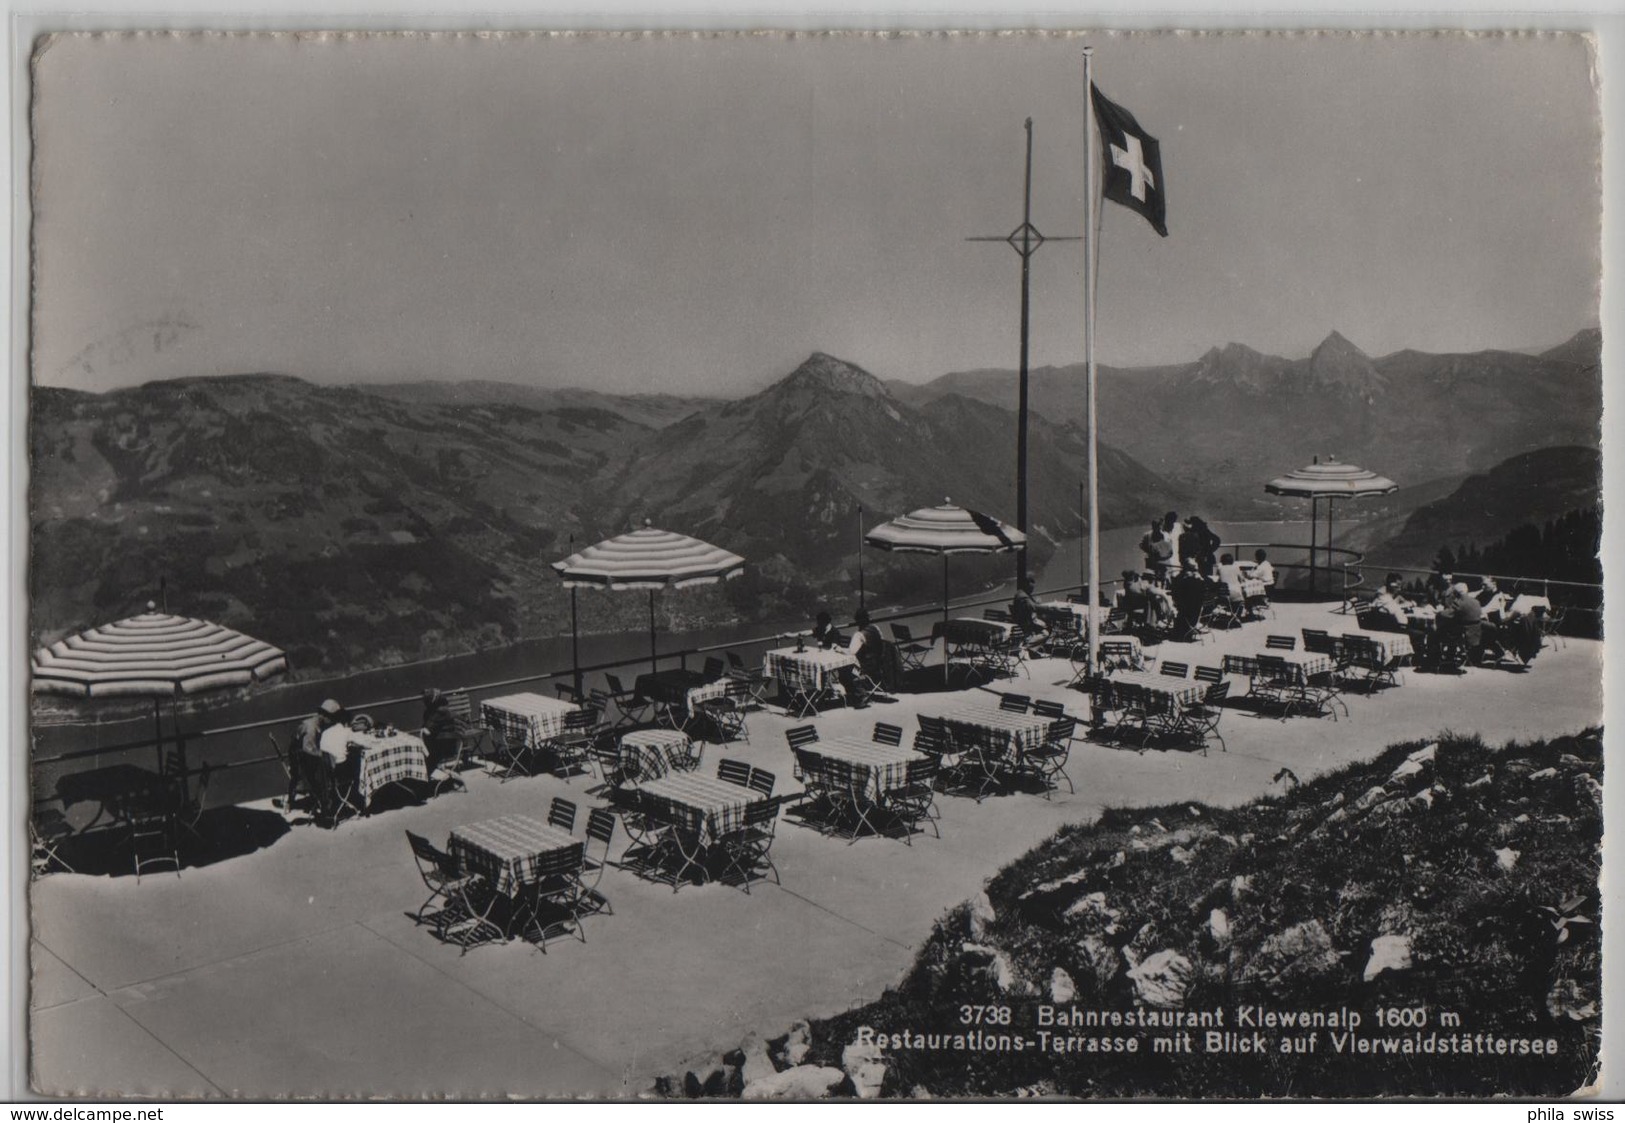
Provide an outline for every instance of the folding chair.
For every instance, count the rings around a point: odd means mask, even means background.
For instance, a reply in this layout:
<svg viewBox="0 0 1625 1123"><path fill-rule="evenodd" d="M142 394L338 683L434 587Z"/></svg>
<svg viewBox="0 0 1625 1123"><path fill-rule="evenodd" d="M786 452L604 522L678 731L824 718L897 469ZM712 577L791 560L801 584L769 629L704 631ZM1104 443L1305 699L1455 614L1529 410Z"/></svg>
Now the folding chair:
<svg viewBox="0 0 1625 1123"><path fill-rule="evenodd" d="M760 668L753 670L747 668L739 655L731 650L725 653L729 667L727 674L731 678L746 685L747 689L749 708L765 708L768 685L771 680Z"/></svg>
<svg viewBox="0 0 1625 1123"><path fill-rule="evenodd" d="M749 787L751 776L751 766L746 762L730 758L726 758L718 762L717 778L725 782L737 785L741 787Z"/></svg>
<svg viewBox="0 0 1625 1123"><path fill-rule="evenodd" d="M776 781L775 774L759 767L752 767L747 787L765 796L772 796Z"/></svg>
<svg viewBox="0 0 1625 1123"><path fill-rule="evenodd" d="M940 764L935 756L907 762L904 787L886 793L884 808L904 827L904 842L912 846L912 836L922 822L929 823L934 835L940 839L940 830L936 822L940 815L935 803L936 785Z"/></svg>
<svg viewBox="0 0 1625 1123"><path fill-rule="evenodd" d="M172 749L166 752L163 771L175 784L175 802L174 813L177 825L184 828L195 838L202 840L197 828L205 809L207 791L211 778L213 766L206 761L202 763L196 773L197 780L195 788L191 782L191 775L178 751Z"/></svg>
<svg viewBox="0 0 1625 1123"><path fill-rule="evenodd" d="M699 703L699 712L719 743L724 744L737 740L749 743L746 715L747 709L753 698L750 682L735 679L728 682L721 697L706 699Z"/></svg>
<svg viewBox="0 0 1625 1123"><path fill-rule="evenodd" d="M904 671L922 670L927 656L934 649L931 644L921 642L916 639L907 625L899 623L893 623L889 625L893 640L897 647Z"/></svg>
<svg viewBox="0 0 1625 1123"><path fill-rule="evenodd" d="M1164 660L1159 667L1159 673L1163 676L1182 679L1189 676L1189 665L1182 662Z"/></svg>
<svg viewBox="0 0 1625 1123"><path fill-rule="evenodd" d="M1538 617L1542 642L1549 641L1554 650L1567 646L1561 631L1566 618L1567 606L1555 606Z"/></svg>
<svg viewBox="0 0 1625 1123"><path fill-rule="evenodd" d="M876 722L873 731L872 738L874 742L891 746L900 746L903 732L902 727L884 722Z"/></svg>
<svg viewBox="0 0 1625 1123"><path fill-rule="evenodd" d="M500 778L503 783L517 776L533 776L533 751L525 740L511 738L503 730L493 727L489 732L492 763L500 772Z"/></svg>
<svg viewBox="0 0 1625 1123"><path fill-rule="evenodd" d="M294 754L284 748L274 732L266 731L275 755L287 781L284 809L288 814L292 814L300 788L304 790L308 798L316 798L316 793L306 754Z"/></svg>
<svg viewBox="0 0 1625 1123"><path fill-rule="evenodd" d="M1282 650L1293 651L1297 649L1297 637L1278 635L1268 635L1266 641L1266 650Z"/></svg>
<svg viewBox="0 0 1625 1123"><path fill-rule="evenodd" d="M1138 650L1135 643L1124 640L1102 639L1099 644L1099 663L1103 672L1108 673L1113 670L1138 669L1139 663Z"/></svg>
<svg viewBox="0 0 1625 1123"><path fill-rule="evenodd" d="M624 687L620 679L614 673L605 673L611 699L615 702L620 720L625 718L625 723L636 726L647 724L652 704L649 700L639 697L634 690L629 690ZM622 724L618 718L617 725Z"/></svg>
<svg viewBox="0 0 1625 1123"><path fill-rule="evenodd" d="M770 856L771 847L776 835L776 827L781 805L781 800L771 798L754 802L746 806L741 827L724 835L720 841L726 863L723 876L738 872L745 892L750 893L750 884L760 869L764 878L770 870L775 884L781 884L778 871Z"/></svg>
<svg viewBox="0 0 1625 1123"><path fill-rule="evenodd" d="M1195 735L1201 744L1204 756L1207 756L1207 738L1211 736L1219 741L1222 751L1227 751L1227 747L1217 728L1230 687L1229 682L1220 681L1210 684L1200 702L1180 707L1178 714L1179 730Z"/></svg>
<svg viewBox="0 0 1625 1123"><path fill-rule="evenodd" d="M70 873L76 871L60 856L59 847L75 832L62 812L54 808L36 810L29 818L28 824L31 853L30 878L37 878L48 872L53 864Z"/></svg>
<svg viewBox="0 0 1625 1123"><path fill-rule="evenodd" d="M1051 721L1042 744L1025 752L1022 758L1023 768L1037 777L1043 787L1045 799L1049 799L1056 777L1064 778L1068 784L1070 793L1075 794L1076 789L1065 768L1076 727L1076 719L1069 716L1062 716Z"/></svg>
<svg viewBox="0 0 1625 1123"><path fill-rule="evenodd" d="M599 783L596 787L588 789L588 794L601 795L616 789L624 782L626 778L622 769L620 750L618 746L609 742L601 742L593 747L590 754L590 759L598 775Z"/></svg>
<svg viewBox="0 0 1625 1123"><path fill-rule="evenodd" d="M153 864L170 863L179 877L181 865L178 851L177 824L172 796L162 790L133 798L128 814L128 841L132 854L137 883L144 869Z"/></svg>
<svg viewBox="0 0 1625 1123"><path fill-rule="evenodd" d="M576 804L561 797L556 797L551 801L547 820L549 824L567 833L573 832L574 823L577 810Z"/></svg>
<svg viewBox="0 0 1625 1123"><path fill-rule="evenodd" d="M616 822L615 813L608 808L594 808L589 811L583 859L582 874L578 881L579 909L582 913L613 915L613 909L609 901L598 889L609 861ZM602 845L602 850L596 859L591 853L591 845L594 841Z"/></svg>
<svg viewBox="0 0 1625 1123"><path fill-rule="evenodd" d="M999 710L1003 712L1019 713L1026 714L1032 702L1030 696L1003 692L1000 696Z"/></svg>
<svg viewBox="0 0 1625 1123"><path fill-rule="evenodd" d="M727 669L725 662L721 657L715 655L706 657L702 671L702 676L706 682L714 682L724 677Z"/></svg>
<svg viewBox="0 0 1625 1123"><path fill-rule="evenodd" d="M544 855L534 868L534 879L526 884L524 906L527 913L520 931L521 936L545 952L548 939L571 932L585 944L586 938L581 921L581 873L583 857L572 848Z"/></svg>
<svg viewBox="0 0 1625 1123"><path fill-rule="evenodd" d="M835 692L825 683L822 675L815 670L806 670L792 665L785 667L781 680L786 692L785 708L787 715L796 718L816 717L820 711L820 706L834 703L837 699Z"/></svg>
<svg viewBox="0 0 1625 1123"><path fill-rule="evenodd" d="M444 942L459 944L464 955L470 947L504 937L503 930L489 918L497 897L479 875L466 872L454 856L435 847L426 837L406 831L415 862L429 896L417 910L406 914L418 924L433 923L437 937ZM433 914L428 910L435 905L440 906Z"/></svg>
<svg viewBox="0 0 1625 1123"><path fill-rule="evenodd" d="M868 777L865 771L857 768L849 762L832 758L824 758L821 765L824 777L825 792L830 804L830 821L832 827L843 821L849 822L849 844L856 841L866 828L871 832L877 832L879 828L871 818L871 812L879 809L868 799Z"/></svg>
<svg viewBox="0 0 1625 1123"><path fill-rule="evenodd" d="M579 706L584 702L581 693L577 691L573 684L565 683L556 683L554 687L557 698Z"/></svg>
<svg viewBox="0 0 1625 1123"><path fill-rule="evenodd" d="M985 608L982 614L982 618L987 621L1002 623L1012 623L1011 613L1007 609L993 608Z"/></svg>
<svg viewBox="0 0 1625 1123"><path fill-rule="evenodd" d="M561 733L547 742L545 748L553 755L556 772L568 782L572 774L589 771L588 761L592 750L607 729L601 725L599 712L591 708L583 708L565 714Z"/></svg>

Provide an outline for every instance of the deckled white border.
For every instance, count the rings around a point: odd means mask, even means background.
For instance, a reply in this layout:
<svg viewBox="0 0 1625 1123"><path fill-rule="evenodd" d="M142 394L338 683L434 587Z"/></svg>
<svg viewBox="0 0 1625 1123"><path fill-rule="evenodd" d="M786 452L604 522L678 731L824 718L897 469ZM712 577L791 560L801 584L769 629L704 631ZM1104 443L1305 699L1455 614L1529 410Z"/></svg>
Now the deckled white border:
<svg viewBox="0 0 1625 1123"><path fill-rule="evenodd" d="M5 0L9 38L11 158L7 171L12 217L4 236L12 268L0 277L0 306L9 307L10 379L1 412L10 441L3 477L9 497L0 618L8 641L0 650L0 681L8 686L5 829L0 835L0 866L11 905L0 980L0 1022L0 1101L28 1101L26 1014L27 975L27 711L26 566L29 532L27 478L29 52L36 37L49 31L148 29L197 30L620 30L954 30L1210 29L1585 30L1597 36L1596 65L1602 81L1604 194L1601 315L1604 382L1604 579L1617 580L1625 514L1625 429L1620 375L1625 302L1613 263L1625 260L1625 236L1611 202L1625 180L1625 154L1607 126L1625 117L1625 14L1595 0L1562 8L1500 0L1457 0L1439 5L1376 8L1343 0L1304 0L1243 6L1231 0L1188 0L1178 9L1144 10L1117 4L1086 10L1075 7L989 7L984 0L934 0L928 8L872 3L798 7L788 3L726 4L709 0L604 0L587 10L562 2L488 2L475 11L450 12L443 3L406 0L388 6L351 0L323 4L178 2L158 11L145 4L101 0L91 9L62 10ZM1603 1001L1604 1065L1598 1093L1608 1102L1625 1098L1625 977L1625 897L1614 867L1624 860L1616 831L1605 841ZM1605 820L1625 823L1625 746L1615 719L1625 690L1621 661L1605 650ZM1604 600L1604 636L1625 635L1625 615L1616 596Z"/></svg>

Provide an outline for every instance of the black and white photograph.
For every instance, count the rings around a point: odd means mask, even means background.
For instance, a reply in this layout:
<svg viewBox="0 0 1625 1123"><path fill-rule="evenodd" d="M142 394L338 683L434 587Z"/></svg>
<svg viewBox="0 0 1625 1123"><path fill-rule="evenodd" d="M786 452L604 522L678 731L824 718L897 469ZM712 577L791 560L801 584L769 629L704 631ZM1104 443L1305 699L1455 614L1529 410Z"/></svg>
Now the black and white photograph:
<svg viewBox="0 0 1625 1123"><path fill-rule="evenodd" d="M26 667L27 1009L28 1090L41 1098L164 1101L1581 1099L1598 1095L1603 1059L1603 132L1596 38L1582 32L477 32L55 31L26 45L26 521Z"/></svg>

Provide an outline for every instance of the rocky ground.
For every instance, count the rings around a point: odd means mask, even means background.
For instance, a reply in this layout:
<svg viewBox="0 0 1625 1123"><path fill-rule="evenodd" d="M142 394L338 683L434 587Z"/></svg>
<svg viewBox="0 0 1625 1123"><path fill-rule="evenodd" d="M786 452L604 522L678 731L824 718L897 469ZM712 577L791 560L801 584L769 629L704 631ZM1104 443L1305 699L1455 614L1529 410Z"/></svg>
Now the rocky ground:
<svg viewBox="0 0 1625 1123"><path fill-rule="evenodd" d="M1063 831L992 878L983 895L945 915L901 984L865 1007L770 1038L751 1035L736 1049L660 1079L653 1092L672 1097L788 1098L925 1096L1260 1097L1410 1095L1568 1095L1596 1079L1600 1030L1601 735L1593 731L1577 737L1490 749L1474 738L1395 746L1379 758L1301 785L1284 769L1274 794L1230 811L1190 804L1105 813L1095 824ZM1116 1027L1041 1029L1044 1008L1106 1012ZM1237 1037L1221 1051L1205 1026L1182 1031L1206 1010ZM1263 1022L1267 1011L1312 1015L1312 1029Z"/></svg>

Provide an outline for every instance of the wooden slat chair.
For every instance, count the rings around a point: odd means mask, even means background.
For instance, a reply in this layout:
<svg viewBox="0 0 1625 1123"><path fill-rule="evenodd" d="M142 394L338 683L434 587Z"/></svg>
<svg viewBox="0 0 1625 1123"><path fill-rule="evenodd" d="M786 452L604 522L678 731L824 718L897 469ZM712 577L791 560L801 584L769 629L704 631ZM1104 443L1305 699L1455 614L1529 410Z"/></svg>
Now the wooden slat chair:
<svg viewBox="0 0 1625 1123"><path fill-rule="evenodd" d="M582 869L582 855L572 850L563 850L546 855L536 864L533 881L526 885L524 906L528 912L521 928L521 935L545 953L547 941L570 933L585 944L586 938L581 921L582 898L580 877Z"/></svg>
<svg viewBox="0 0 1625 1123"><path fill-rule="evenodd" d="M746 762L730 758L726 758L718 762L717 778L725 782L737 785L741 787L749 787L751 774L751 766Z"/></svg>
<svg viewBox="0 0 1625 1123"><path fill-rule="evenodd" d="M1394 655L1384 659L1381 647L1374 638L1362 636L1345 636L1341 644L1349 669L1360 673L1363 677L1362 682L1369 691L1384 686L1400 686L1401 671L1406 656Z"/></svg>
<svg viewBox="0 0 1625 1123"><path fill-rule="evenodd" d="M1189 667L1188 663L1164 660L1159 667L1159 673L1163 676L1182 679L1189 677Z"/></svg>
<svg viewBox="0 0 1625 1123"><path fill-rule="evenodd" d="M719 656L712 655L705 659L702 670L702 676L706 682L715 682L724 677L728 668L723 658Z"/></svg>
<svg viewBox="0 0 1625 1123"><path fill-rule="evenodd" d="M575 705L581 705L584 700L580 692L571 683L555 683L554 688L557 698Z"/></svg>
<svg viewBox="0 0 1625 1123"><path fill-rule="evenodd" d="M1326 630L1302 628L1303 649L1306 653L1326 655L1333 660L1331 676L1334 680L1340 680L1346 676L1350 666L1350 650Z"/></svg>
<svg viewBox="0 0 1625 1123"><path fill-rule="evenodd" d="M602 796L620 787L627 780L622 768L620 748L611 741L603 741L594 746L590 755L591 761L597 772L599 783L596 787L588 789L589 794Z"/></svg>
<svg viewBox="0 0 1625 1123"><path fill-rule="evenodd" d="M1561 631L1566 619L1567 606L1559 605L1551 608L1538 617L1542 641L1548 641L1554 650L1567 646Z"/></svg>
<svg viewBox="0 0 1625 1123"><path fill-rule="evenodd" d="M75 872L72 867L59 853L62 844L75 833L64 814L56 808L37 809L29 818L28 823L30 846L30 878L37 878L49 872L54 864L65 872Z"/></svg>
<svg viewBox="0 0 1625 1123"><path fill-rule="evenodd" d="M418 872L430 894L417 911L406 914L418 924L432 924L437 937L444 942L459 944L464 955L473 946L504 938L503 929L489 918L498 895L492 892L483 878L465 871L454 856L434 846L426 837L406 831Z"/></svg>
<svg viewBox="0 0 1625 1123"><path fill-rule="evenodd" d="M1178 714L1178 727L1181 732L1188 733L1197 738L1202 747L1203 755L1207 756L1207 741L1209 737L1217 739L1221 746L1221 751L1227 751L1227 747L1217 728L1229 692L1230 684L1223 680L1210 684L1200 702L1180 707Z"/></svg>
<svg viewBox="0 0 1625 1123"><path fill-rule="evenodd" d="M1040 781L1046 799L1050 798L1057 777L1065 779L1072 794L1077 790L1065 769L1076 728L1076 720L1068 715L1051 720L1043 744L1025 751L1022 760L1022 767Z"/></svg>
<svg viewBox="0 0 1625 1123"><path fill-rule="evenodd" d="M719 744L726 744L739 739L749 744L749 736L746 721L747 711L753 700L752 688L748 680L732 679L726 683L722 697L704 699L698 706L699 715Z"/></svg>
<svg viewBox="0 0 1625 1123"><path fill-rule="evenodd" d="M937 757L928 755L922 759L910 760L906 766L906 779L903 787L886 793L885 810L903 829L903 837L906 844L912 845L912 834L923 830L921 823L929 824L935 836L940 839L940 830L937 824L940 814L935 803L936 787L940 763Z"/></svg>
<svg viewBox="0 0 1625 1123"><path fill-rule="evenodd" d="M781 884L778 871L769 854L776 835L776 827L783 799L773 798L753 802L746 807L741 828L724 835L719 841L723 852L725 865L723 876L739 875L742 886L748 895L753 880L765 879L769 872L776 884Z"/></svg>
<svg viewBox="0 0 1625 1123"><path fill-rule="evenodd" d="M810 748L798 747L792 749L795 776L802 785L805 801L801 812L810 818L819 816L828 810L829 795L823 757Z"/></svg>
<svg viewBox="0 0 1625 1123"><path fill-rule="evenodd" d="M759 767L752 767L747 787L765 796L772 796L776 781L776 777L774 773Z"/></svg>
<svg viewBox="0 0 1625 1123"><path fill-rule="evenodd" d="M601 714L595 709L588 707L564 714L562 731L546 743L545 749L553 758L555 771L568 782L572 775L591 771L589 763L593 748L608 734L608 727L602 723Z"/></svg>
<svg viewBox="0 0 1625 1123"><path fill-rule="evenodd" d="M1136 669L1138 665L1138 650L1134 643L1124 640L1102 639L1099 644L1100 665L1103 672L1108 673L1113 670Z"/></svg>
<svg viewBox="0 0 1625 1123"><path fill-rule="evenodd" d="M613 915L613 909L608 899L599 890L605 869L610 865L609 856L612 847L616 821L615 813L611 809L601 807L589 809L582 872L578 885L578 912L585 915L596 914ZM591 851L594 841L603 848L595 858Z"/></svg>
<svg viewBox="0 0 1625 1123"><path fill-rule="evenodd" d="M1063 702L1040 699L1036 699L1033 703L1033 713L1038 716L1046 718L1052 722L1070 718L1073 722L1071 738L1075 742L1078 738L1078 726L1081 720L1075 715L1068 713Z"/></svg>
<svg viewBox="0 0 1625 1123"><path fill-rule="evenodd" d="M904 672L923 669L926 657L933 651L933 645L918 640L906 624L892 622L889 626L893 641L896 645Z"/></svg>
<svg viewBox="0 0 1625 1123"><path fill-rule="evenodd" d="M763 709L766 705L767 693L770 687L771 680L760 667L753 669L747 667L737 653L730 650L725 653L728 664L728 677L746 684L748 693L748 709Z"/></svg>
<svg viewBox="0 0 1625 1123"><path fill-rule="evenodd" d="M194 773L190 772L184 759L177 749L171 748L164 753L163 774L172 781L175 803L173 810L177 826L185 829L195 838L202 840L197 827L205 809L206 795L211 779L212 767L206 760L196 772L196 786L191 782Z"/></svg>
<svg viewBox="0 0 1625 1123"><path fill-rule="evenodd" d="M1271 634L1266 637L1266 650L1280 650L1295 651L1297 647L1297 637Z"/></svg>
<svg viewBox="0 0 1625 1123"><path fill-rule="evenodd" d="M903 733L901 726L883 722L876 722L873 729L872 740L877 743L892 746L900 746Z"/></svg>
<svg viewBox="0 0 1625 1123"><path fill-rule="evenodd" d="M984 620L1001 623L1011 623L1012 619L1011 614L1008 610L999 608L987 608L983 610L982 617Z"/></svg>
<svg viewBox="0 0 1625 1123"><path fill-rule="evenodd" d="M1031 698L1027 695L1011 693L1001 693L998 709L1003 712L1019 713L1023 714L1027 713L1031 704Z"/></svg>
<svg viewBox="0 0 1625 1123"><path fill-rule="evenodd" d="M649 700L638 697L635 690L627 689L615 674L607 673L605 677L609 688L609 693L617 708L617 726L623 725L638 726L648 724L652 704Z"/></svg>
<svg viewBox="0 0 1625 1123"><path fill-rule="evenodd" d="M785 734L788 745L794 755L807 746L820 740L816 727L808 725L789 728ZM802 779L801 775L797 772L797 779Z"/></svg>
<svg viewBox="0 0 1625 1123"><path fill-rule="evenodd" d="M575 803L560 797L555 797L550 804L547 820L549 824L567 833L573 832L577 808Z"/></svg>

